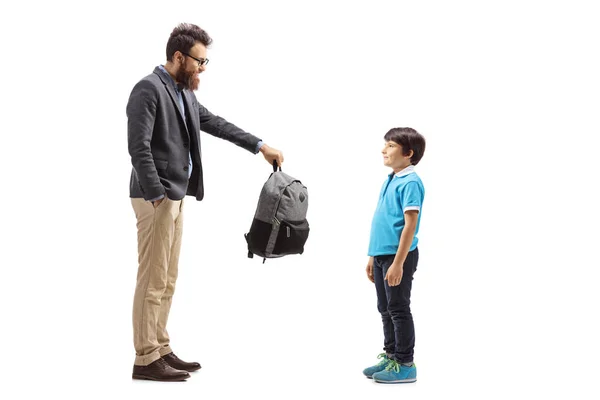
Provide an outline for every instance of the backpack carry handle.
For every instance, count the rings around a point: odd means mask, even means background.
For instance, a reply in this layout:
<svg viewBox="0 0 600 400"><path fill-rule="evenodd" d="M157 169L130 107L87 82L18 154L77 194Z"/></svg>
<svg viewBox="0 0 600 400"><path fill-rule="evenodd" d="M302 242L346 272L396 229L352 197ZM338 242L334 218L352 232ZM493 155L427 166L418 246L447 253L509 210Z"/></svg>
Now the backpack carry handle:
<svg viewBox="0 0 600 400"><path fill-rule="evenodd" d="M277 172L278 165L277 160L273 160L273 172ZM281 167L279 165L279 171L281 171Z"/></svg>

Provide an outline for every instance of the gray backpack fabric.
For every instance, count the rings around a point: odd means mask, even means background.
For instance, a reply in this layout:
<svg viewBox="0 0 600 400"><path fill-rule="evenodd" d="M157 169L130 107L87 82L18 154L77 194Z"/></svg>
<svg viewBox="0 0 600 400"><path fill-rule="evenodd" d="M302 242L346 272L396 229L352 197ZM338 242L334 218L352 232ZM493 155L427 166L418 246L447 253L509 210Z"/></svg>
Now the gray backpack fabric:
<svg viewBox="0 0 600 400"><path fill-rule="evenodd" d="M277 165L274 161L274 171L264 185L260 195L256 212L250 230L245 236L248 246L248 257L252 258L254 254L263 257L263 263L268 258L275 258L293 254L302 254L309 232L309 225L306 217L308 205L308 197L307 188L298 180L282 172L280 167L277 171Z"/></svg>

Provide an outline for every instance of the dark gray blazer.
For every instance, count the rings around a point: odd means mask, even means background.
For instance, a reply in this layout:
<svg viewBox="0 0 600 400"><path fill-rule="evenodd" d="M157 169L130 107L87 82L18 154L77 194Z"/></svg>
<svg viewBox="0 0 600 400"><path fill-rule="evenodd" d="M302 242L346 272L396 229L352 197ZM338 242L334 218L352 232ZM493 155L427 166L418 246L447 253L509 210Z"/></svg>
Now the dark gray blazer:
<svg viewBox="0 0 600 400"><path fill-rule="evenodd" d="M128 119L128 145L133 167L130 182L130 197L135 198L153 199L165 194L169 199L180 200L187 194L201 201L204 196L201 151L200 130L229 141L255 154L260 139L219 117L212 114L198 102L193 92L189 90L183 90L183 97L187 117L185 122L182 114L179 110L176 92L167 76L157 67L154 72L137 83L131 92L126 111ZM189 178L189 154L192 158L192 174Z"/></svg>

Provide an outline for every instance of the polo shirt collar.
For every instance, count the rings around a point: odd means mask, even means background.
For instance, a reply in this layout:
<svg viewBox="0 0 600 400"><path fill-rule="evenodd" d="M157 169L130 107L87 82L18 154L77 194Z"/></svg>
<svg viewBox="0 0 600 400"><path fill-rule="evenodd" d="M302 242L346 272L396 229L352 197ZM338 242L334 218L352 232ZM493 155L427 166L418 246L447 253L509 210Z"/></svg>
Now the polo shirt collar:
<svg viewBox="0 0 600 400"><path fill-rule="evenodd" d="M415 172L414 169L414 165L409 165L409 166L395 174L396 177L402 177L410 174Z"/></svg>

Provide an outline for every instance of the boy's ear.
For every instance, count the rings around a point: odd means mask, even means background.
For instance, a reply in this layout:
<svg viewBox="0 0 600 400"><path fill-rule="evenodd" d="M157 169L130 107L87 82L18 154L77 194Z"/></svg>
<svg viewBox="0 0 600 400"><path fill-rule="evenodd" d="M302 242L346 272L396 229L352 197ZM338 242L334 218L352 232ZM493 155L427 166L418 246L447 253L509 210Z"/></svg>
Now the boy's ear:
<svg viewBox="0 0 600 400"><path fill-rule="evenodd" d="M411 158L413 157L414 153L415 152L411 149L406 156L406 157Z"/></svg>

